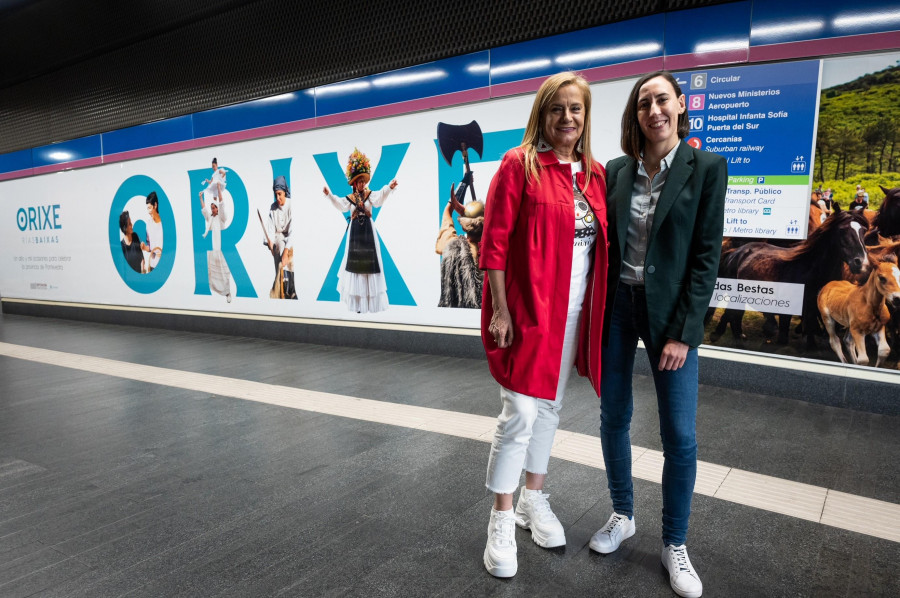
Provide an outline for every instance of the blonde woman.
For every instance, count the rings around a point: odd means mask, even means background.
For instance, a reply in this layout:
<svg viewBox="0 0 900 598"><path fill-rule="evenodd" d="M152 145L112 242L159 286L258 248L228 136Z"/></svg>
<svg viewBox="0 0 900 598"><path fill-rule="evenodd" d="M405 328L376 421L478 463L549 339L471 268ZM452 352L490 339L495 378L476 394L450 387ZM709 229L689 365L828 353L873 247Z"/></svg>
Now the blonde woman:
<svg viewBox="0 0 900 598"><path fill-rule="evenodd" d="M491 575L508 578L517 572L515 524L530 529L533 541L544 548L565 545L565 531L549 504L543 489L565 386L574 363L598 390L600 379L600 344L607 269L605 184L603 168L592 159L590 147L590 88L583 78L567 71L550 77L542 84L535 98L522 144L506 153L488 191L479 265L487 274L482 305L482 337L492 375L500 385L501 409L490 453L485 486L495 494L483 564ZM526 474L515 512L511 504L524 467Z"/></svg>

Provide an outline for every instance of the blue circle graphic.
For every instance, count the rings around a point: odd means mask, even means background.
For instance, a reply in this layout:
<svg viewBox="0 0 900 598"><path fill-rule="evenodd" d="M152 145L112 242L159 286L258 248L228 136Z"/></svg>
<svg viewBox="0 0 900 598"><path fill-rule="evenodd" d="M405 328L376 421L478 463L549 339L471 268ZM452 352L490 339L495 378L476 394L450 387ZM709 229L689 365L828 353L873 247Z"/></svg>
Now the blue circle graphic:
<svg viewBox="0 0 900 598"><path fill-rule="evenodd" d="M115 194L110 210L109 223L109 243L113 261L117 271L127 286L138 293L149 294L158 290L165 284L174 266L177 240L174 214L171 204L161 186L153 178L143 175L134 175L123 182ZM143 274L134 271L128 264L123 253L120 239L119 216L131 198L137 196L146 197L152 191L156 191L158 200L158 209L163 231L163 250L156 268L150 272Z"/></svg>

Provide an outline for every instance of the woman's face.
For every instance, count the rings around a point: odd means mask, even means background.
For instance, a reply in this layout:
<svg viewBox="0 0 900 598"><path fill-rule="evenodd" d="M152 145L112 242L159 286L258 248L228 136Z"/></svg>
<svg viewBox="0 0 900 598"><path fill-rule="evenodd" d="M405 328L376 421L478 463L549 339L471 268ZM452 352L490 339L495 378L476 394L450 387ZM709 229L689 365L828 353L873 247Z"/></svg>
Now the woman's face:
<svg viewBox="0 0 900 598"><path fill-rule="evenodd" d="M280 206L284 206L286 202L286 194L284 190L278 188L275 192L276 201Z"/></svg>
<svg viewBox="0 0 900 598"><path fill-rule="evenodd" d="M362 193L365 189L368 182L367 178L365 176L361 176L354 180L353 184L353 188L356 193Z"/></svg>
<svg viewBox="0 0 900 598"><path fill-rule="evenodd" d="M639 125L647 143L653 145L659 144L674 147L678 140L678 118L686 109L684 95L677 96L672 84L663 77L659 76L649 80L640 88L637 103L637 116Z"/></svg>
<svg viewBox="0 0 900 598"><path fill-rule="evenodd" d="M544 138L555 150L567 152L572 151L582 135L584 127L584 100L582 92L576 85L570 84L560 88L553 97L544 111L542 122L542 133Z"/></svg>
<svg viewBox="0 0 900 598"><path fill-rule="evenodd" d="M148 214L151 216L155 216L157 213L157 207L152 203L146 203Z"/></svg>

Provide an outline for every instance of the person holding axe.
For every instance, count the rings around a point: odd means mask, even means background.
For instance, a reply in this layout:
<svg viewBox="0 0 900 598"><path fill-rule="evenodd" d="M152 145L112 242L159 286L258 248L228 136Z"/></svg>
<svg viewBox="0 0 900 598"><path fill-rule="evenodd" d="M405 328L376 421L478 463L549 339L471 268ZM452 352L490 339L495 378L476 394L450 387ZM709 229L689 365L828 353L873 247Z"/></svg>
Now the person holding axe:
<svg viewBox="0 0 900 598"><path fill-rule="evenodd" d="M607 265L605 171L592 157L590 143L591 90L584 78L568 71L547 78L537 92L521 145L506 153L488 191L479 266L488 273L482 303L482 337L491 373L500 385L501 409L489 456L486 487L495 494L483 562L490 575L509 578L517 572L515 525L530 529L533 542L548 548L566 544L564 528L552 510L543 489L565 386L574 363L598 391L600 382L600 346L606 288ZM515 511L511 503L524 466L526 474Z"/></svg>
<svg viewBox="0 0 900 598"><path fill-rule="evenodd" d="M449 199L443 211L441 223L435 246L436 253L442 256L440 265L441 277L441 292L438 307L476 308L480 310L483 291L483 273L478 267L478 255L484 220L484 204L476 198L474 186L474 177L469 160L469 151L475 151L480 157L483 153L483 134L477 122L473 121L466 125L455 125L439 122L437 128L437 136L440 152L446 163L452 167L454 155L460 150L464 163L464 176L458 189L451 184ZM458 214L459 225L465 234L459 235L453 220L454 211ZM467 191L471 194L471 201L465 204Z"/></svg>

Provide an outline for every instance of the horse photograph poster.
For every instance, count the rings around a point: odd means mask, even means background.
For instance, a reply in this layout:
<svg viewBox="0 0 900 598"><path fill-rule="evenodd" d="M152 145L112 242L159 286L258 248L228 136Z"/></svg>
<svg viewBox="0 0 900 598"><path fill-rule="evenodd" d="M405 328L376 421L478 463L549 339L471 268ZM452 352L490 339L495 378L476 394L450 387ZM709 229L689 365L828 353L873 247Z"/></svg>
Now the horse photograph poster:
<svg viewBox="0 0 900 598"><path fill-rule="evenodd" d="M894 369L900 360L900 275L897 264L900 253L900 102L900 53L823 60L813 162L810 166L812 183L807 186L809 218L802 220L801 240L791 240L787 234L766 238L725 236L717 286L707 317L706 344L752 351Z"/></svg>

